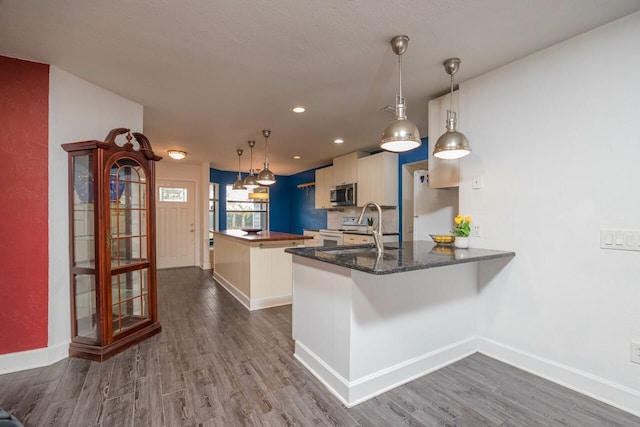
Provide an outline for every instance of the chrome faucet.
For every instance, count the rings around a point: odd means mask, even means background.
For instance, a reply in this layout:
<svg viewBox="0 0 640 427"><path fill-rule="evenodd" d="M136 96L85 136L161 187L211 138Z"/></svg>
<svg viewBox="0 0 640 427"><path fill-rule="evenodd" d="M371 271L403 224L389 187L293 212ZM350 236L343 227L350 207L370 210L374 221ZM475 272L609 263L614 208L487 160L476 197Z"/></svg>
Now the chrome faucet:
<svg viewBox="0 0 640 427"><path fill-rule="evenodd" d="M373 235L378 257L380 257L383 253L383 240L381 227L382 221L382 210L379 204L375 202L371 201L366 203L365 203L360 214L358 218L358 223L362 223L366 211L369 206L374 206L377 210L378 216L378 220L376 225L373 230Z"/></svg>

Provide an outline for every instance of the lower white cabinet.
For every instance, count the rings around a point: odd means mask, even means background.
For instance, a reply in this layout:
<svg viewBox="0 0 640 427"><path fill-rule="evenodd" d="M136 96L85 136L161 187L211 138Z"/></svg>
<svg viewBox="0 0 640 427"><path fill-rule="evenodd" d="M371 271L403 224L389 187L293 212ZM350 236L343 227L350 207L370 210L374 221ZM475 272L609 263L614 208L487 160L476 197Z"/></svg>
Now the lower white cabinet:
<svg viewBox="0 0 640 427"><path fill-rule="evenodd" d="M304 246L304 239L296 239L288 241L278 241L252 242L226 236L218 233L215 238L215 262L213 276L218 282L249 310L253 310L283 305L291 303L292 289L292 255L284 251L288 247Z"/></svg>
<svg viewBox="0 0 640 427"><path fill-rule="evenodd" d="M346 234L346 232L343 236L343 243L346 245L354 245L374 243L373 236L366 235Z"/></svg>
<svg viewBox="0 0 640 427"><path fill-rule="evenodd" d="M306 240L305 241L305 247L315 247L322 246L322 242L321 240L319 231L305 230L304 230L302 235L314 237L312 238L314 239Z"/></svg>
<svg viewBox="0 0 640 427"><path fill-rule="evenodd" d="M352 245L371 244L375 243L372 235L352 234L344 233L343 238L344 245ZM389 243L398 242L398 235L392 234L384 234L383 237L383 243Z"/></svg>

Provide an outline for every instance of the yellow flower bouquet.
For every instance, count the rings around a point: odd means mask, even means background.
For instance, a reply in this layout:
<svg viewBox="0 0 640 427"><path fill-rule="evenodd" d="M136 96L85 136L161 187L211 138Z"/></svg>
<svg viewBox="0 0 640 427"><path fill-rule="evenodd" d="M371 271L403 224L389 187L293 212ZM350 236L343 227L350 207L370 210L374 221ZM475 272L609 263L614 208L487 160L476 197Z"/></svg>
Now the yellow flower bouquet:
<svg viewBox="0 0 640 427"><path fill-rule="evenodd" d="M469 216L464 217L463 215L459 214L454 218L454 222L456 225L456 227L450 231L456 235L454 236L461 237L468 237L470 234L471 228L470 230L471 217Z"/></svg>

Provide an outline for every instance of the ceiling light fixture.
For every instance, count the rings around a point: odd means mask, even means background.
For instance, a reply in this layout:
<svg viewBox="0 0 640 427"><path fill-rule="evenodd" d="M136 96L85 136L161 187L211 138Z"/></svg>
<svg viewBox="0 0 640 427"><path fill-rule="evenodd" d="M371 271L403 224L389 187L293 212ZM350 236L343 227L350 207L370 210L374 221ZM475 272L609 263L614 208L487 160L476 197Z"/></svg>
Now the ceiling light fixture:
<svg viewBox="0 0 640 427"><path fill-rule="evenodd" d="M294 154L293 159L297 160L301 159L301 156L297 155L295 155Z"/></svg>
<svg viewBox="0 0 640 427"><path fill-rule="evenodd" d="M269 170L268 153L268 139L271 133L271 130L263 130L262 132L265 139L265 155L264 168L259 174L257 180L259 184L264 185L271 185L276 182L276 178L272 171Z"/></svg>
<svg viewBox="0 0 640 427"><path fill-rule="evenodd" d="M254 145L255 147L255 141L249 140L248 144L250 147L250 169L249 174L244 180L243 187L249 189L254 189L260 186L255 175L254 176L253 161L253 156L252 156Z"/></svg>
<svg viewBox="0 0 640 427"><path fill-rule="evenodd" d="M334 143L339 144L345 143L344 142L344 140L340 138L337 139L336 140L335 138Z"/></svg>
<svg viewBox="0 0 640 427"><path fill-rule="evenodd" d="M237 179L234 183L232 189L235 190L240 190L244 189L243 185L243 181L241 175L241 163L240 159L243 153L243 149L238 149L236 150L238 157L238 175Z"/></svg>
<svg viewBox="0 0 640 427"><path fill-rule="evenodd" d="M399 92L396 96L395 111L396 115L396 119L386 127L382 135L380 147L385 150L395 152L402 152L411 150L419 147L421 143L419 131L416 125L406 117L406 108L405 101L402 95L402 56L408 47L409 37L405 35L399 35L392 38L391 45L393 52L398 56L399 70Z"/></svg>
<svg viewBox="0 0 640 427"><path fill-rule="evenodd" d="M176 160L180 160L185 158L187 154L185 151L177 150L168 150L167 152L169 156L170 157Z"/></svg>
<svg viewBox="0 0 640 427"><path fill-rule="evenodd" d="M306 108L302 106L296 106L291 109L292 112L300 114L306 111Z"/></svg>
<svg viewBox="0 0 640 427"><path fill-rule="evenodd" d="M438 139L434 149L434 156L443 159L457 159L466 156L472 151L468 140L465 135L456 130L456 114L453 109L454 75L458 70L461 62L459 58L449 58L444 63L445 72L451 76L450 107L447 113L446 132Z"/></svg>

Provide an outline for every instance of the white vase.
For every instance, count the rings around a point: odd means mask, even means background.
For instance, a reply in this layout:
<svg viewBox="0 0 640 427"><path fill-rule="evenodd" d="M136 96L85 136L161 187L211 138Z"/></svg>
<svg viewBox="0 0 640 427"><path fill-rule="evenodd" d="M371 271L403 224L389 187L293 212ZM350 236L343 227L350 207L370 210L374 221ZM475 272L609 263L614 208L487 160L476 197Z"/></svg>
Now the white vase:
<svg viewBox="0 0 640 427"><path fill-rule="evenodd" d="M469 248L469 237L462 237L456 236L454 242L454 247L463 249L465 248Z"/></svg>

